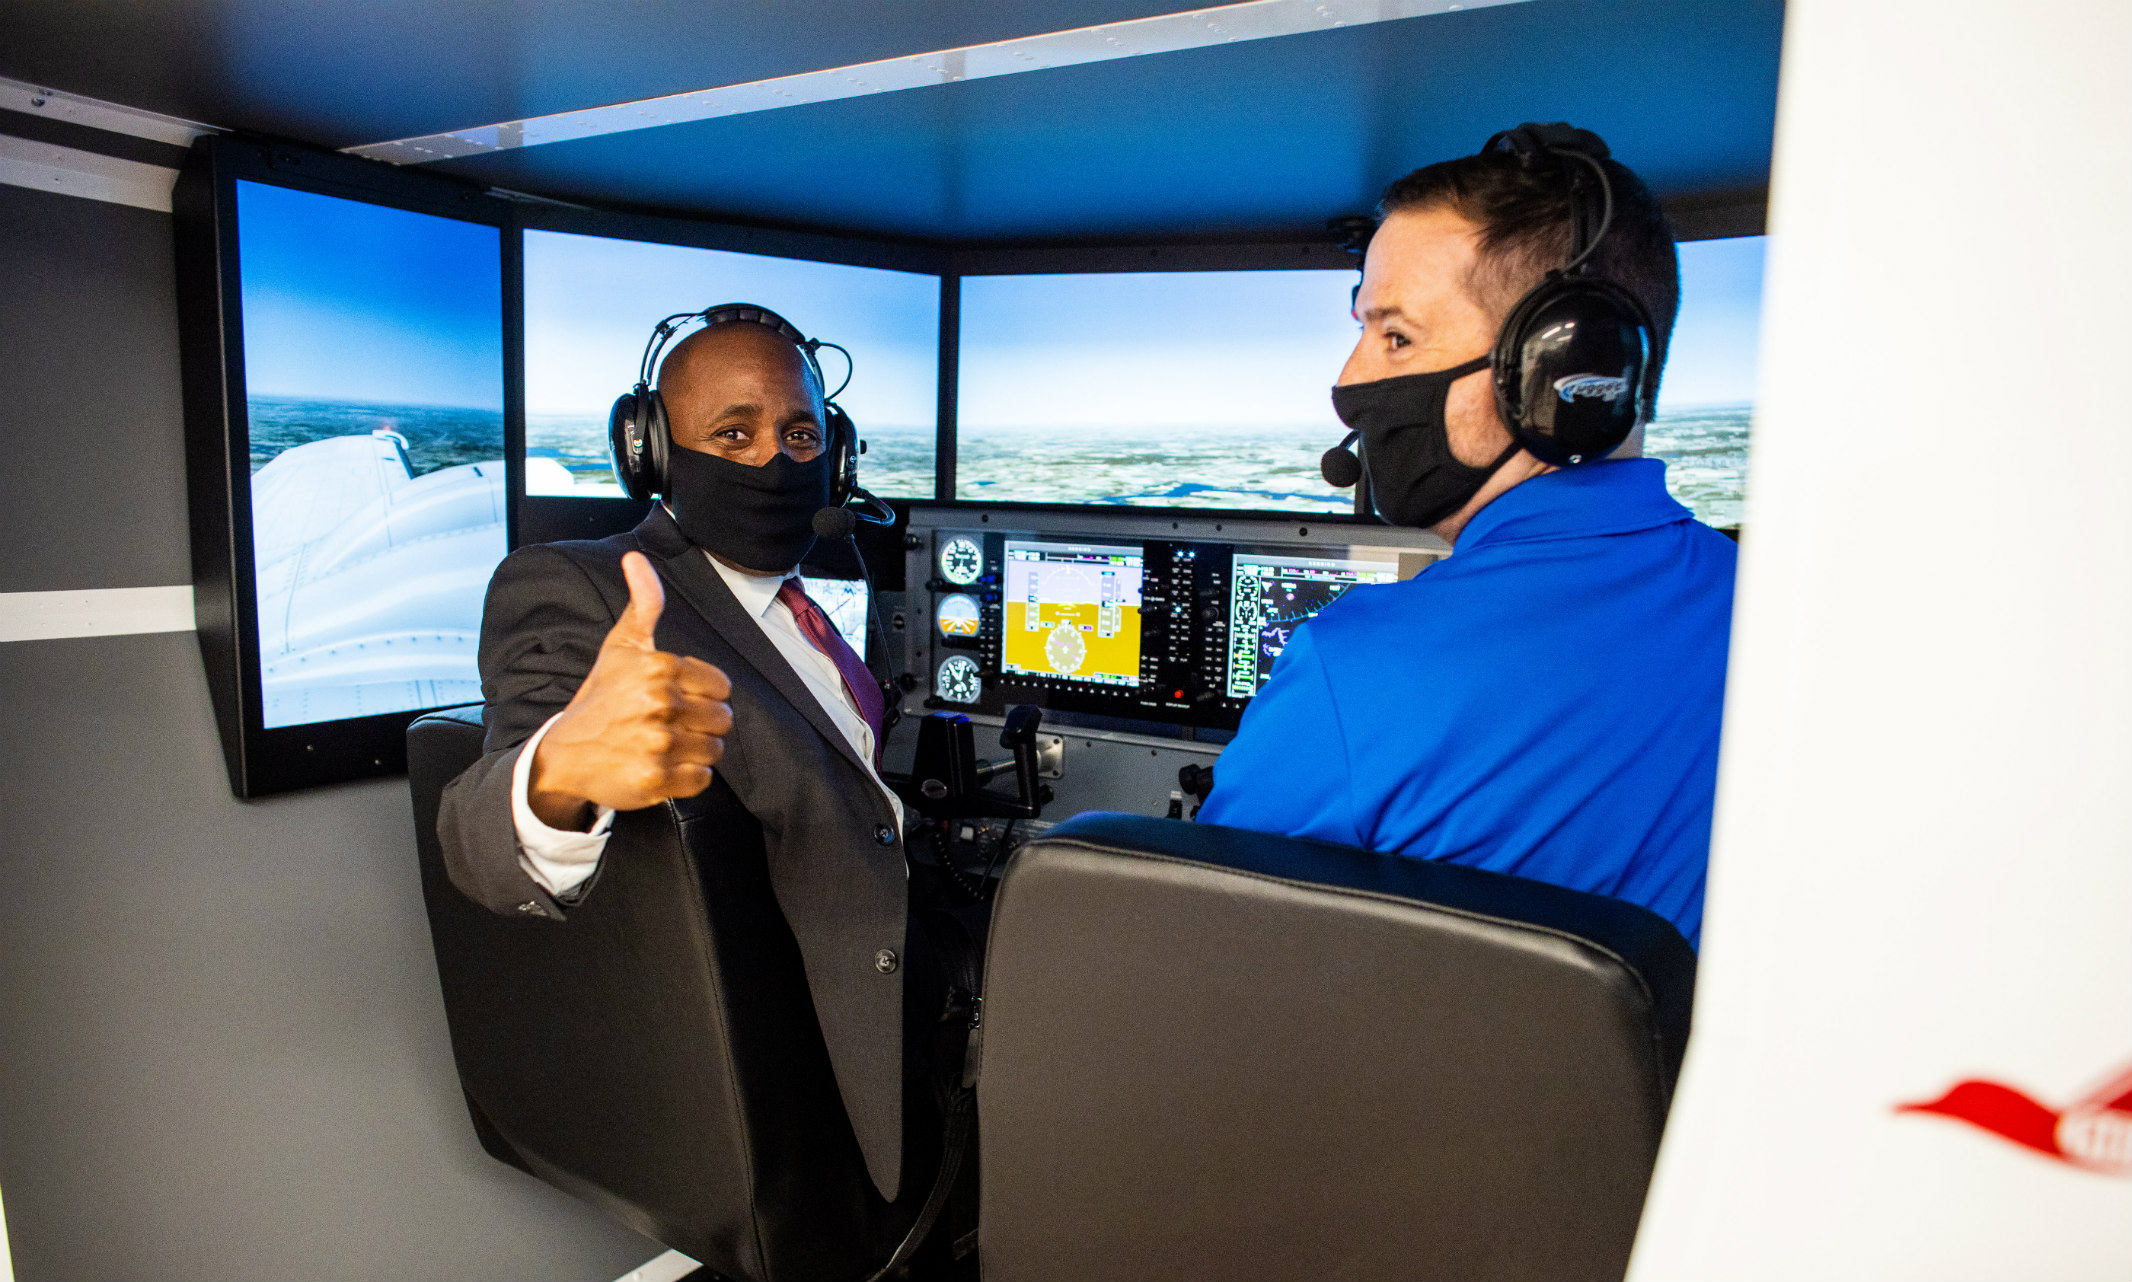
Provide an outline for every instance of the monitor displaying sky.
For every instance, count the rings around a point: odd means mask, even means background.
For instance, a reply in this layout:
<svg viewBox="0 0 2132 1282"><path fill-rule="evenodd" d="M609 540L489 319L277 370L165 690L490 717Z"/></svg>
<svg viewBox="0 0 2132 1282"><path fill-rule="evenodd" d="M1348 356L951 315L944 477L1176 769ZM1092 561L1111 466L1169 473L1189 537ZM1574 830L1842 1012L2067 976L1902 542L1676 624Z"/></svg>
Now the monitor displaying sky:
<svg viewBox="0 0 2132 1282"><path fill-rule="evenodd" d="M1669 490L1708 524L1727 528L1741 524L1748 469L1749 430L1755 401L1765 237L1759 236L1684 242L1678 246L1682 300L1661 385L1657 417L1646 427L1645 454L1666 460Z"/></svg>
<svg viewBox="0 0 2132 1282"><path fill-rule="evenodd" d="M1343 269L992 276L965 277L962 282L956 497L968 499L1327 511L1351 511L1351 493L1328 487L1318 472L1318 457L1344 433L1330 408L1329 389L1356 338L1348 298L1356 275Z"/></svg>
<svg viewBox="0 0 2132 1282"><path fill-rule="evenodd" d="M237 182L237 210L262 716L266 728L331 721L480 700L475 657L486 582L505 548L501 246L498 228L247 181Z"/></svg>
<svg viewBox="0 0 2132 1282"><path fill-rule="evenodd" d="M528 494L621 496L611 471L607 435L609 408L633 385L647 339L660 319L735 301L755 304L780 314L806 335L839 344L852 352L852 382L837 400L850 413L869 449L860 462L860 484L883 496L932 498L938 397L939 277L930 275L629 240L533 230L524 233ZM831 391L846 373L843 356L825 348L820 357Z"/></svg>
<svg viewBox="0 0 2132 1282"><path fill-rule="evenodd" d="M1345 434L1330 407L1329 391L1360 332L1350 313L1351 270L977 276L962 279L956 492L961 499L1351 512L1353 491L1333 489L1319 475L1319 456ZM1758 343L1763 237L1680 244L1682 306L1645 451L1667 461L1671 490L1707 522L1735 526L1741 518Z"/></svg>

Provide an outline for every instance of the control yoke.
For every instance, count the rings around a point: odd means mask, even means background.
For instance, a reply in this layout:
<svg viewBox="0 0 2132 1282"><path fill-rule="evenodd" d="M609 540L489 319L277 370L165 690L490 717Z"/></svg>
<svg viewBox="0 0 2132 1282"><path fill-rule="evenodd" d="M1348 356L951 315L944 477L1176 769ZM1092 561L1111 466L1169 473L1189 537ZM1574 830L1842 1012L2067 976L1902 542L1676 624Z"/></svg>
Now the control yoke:
<svg viewBox="0 0 2132 1282"><path fill-rule="evenodd" d="M1037 732L1041 722L1041 710L1033 705L1019 705L1009 711L999 742L1012 753L1010 760L980 763L976 756L973 723L963 713L935 712L921 720L911 775L885 774L884 779L910 806L928 819L975 818L1035 819L1054 795L1051 788L1038 780ZM1011 797L983 786L996 777L1011 773L1016 791Z"/></svg>

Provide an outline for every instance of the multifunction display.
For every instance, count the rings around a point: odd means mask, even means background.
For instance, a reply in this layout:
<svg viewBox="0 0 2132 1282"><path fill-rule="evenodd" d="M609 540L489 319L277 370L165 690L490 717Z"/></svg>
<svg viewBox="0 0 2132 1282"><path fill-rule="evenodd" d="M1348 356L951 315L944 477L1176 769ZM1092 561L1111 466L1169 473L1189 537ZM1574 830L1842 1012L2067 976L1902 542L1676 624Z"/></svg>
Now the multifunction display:
<svg viewBox="0 0 2132 1282"><path fill-rule="evenodd" d="M1001 671L1106 686L1137 687L1141 680L1141 624L1144 553L1140 546L1007 541L1004 552L1004 614L1001 643Z"/></svg>
<svg viewBox="0 0 2132 1282"><path fill-rule="evenodd" d="M1358 584L1397 582L1397 562L1320 558L1278 553L1238 552L1233 557L1225 693L1232 699L1249 699L1262 688L1297 628Z"/></svg>

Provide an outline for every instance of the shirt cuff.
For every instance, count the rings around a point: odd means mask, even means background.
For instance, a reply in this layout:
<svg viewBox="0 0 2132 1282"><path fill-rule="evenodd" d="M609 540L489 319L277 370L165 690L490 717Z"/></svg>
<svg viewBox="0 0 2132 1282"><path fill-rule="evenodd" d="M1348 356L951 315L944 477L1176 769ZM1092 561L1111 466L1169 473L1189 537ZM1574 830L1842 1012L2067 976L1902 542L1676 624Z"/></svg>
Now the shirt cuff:
<svg viewBox="0 0 2132 1282"><path fill-rule="evenodd" d="M524 744L514 765L512 785L512 811L522 870L548 893L560 899L568 897L588 880L597 869L615 814L611 808L599 807L589 832L558 830L544 824L529 806L530 769L538 746L561 713L546 721Z"/></svg>

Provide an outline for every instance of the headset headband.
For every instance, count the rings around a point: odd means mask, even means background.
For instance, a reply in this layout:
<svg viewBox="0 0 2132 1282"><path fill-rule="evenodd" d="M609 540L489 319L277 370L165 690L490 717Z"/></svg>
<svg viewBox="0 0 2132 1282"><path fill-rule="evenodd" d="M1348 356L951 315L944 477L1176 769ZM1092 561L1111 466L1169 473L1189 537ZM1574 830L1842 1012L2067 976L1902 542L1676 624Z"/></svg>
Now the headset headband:
<svg viewBox="0 0 2132 1282"><path fill-rule="evenodd" d="M1580 272L1610 228L1613 214L1611 183L1604 162L1610 159L1610 147L1595 133L1559 122L1529 123L1493 134L1481 150L1482 154L1501 152L1513 154L1527 167L1544 157L1576 161L1589 168L1598 181L1602 204L1596 229L1591 226L1588 208L1580 198L1580 184L1576 167L1565 165L1572 238L1570 261L1558 271L1562 276Z"/></svg>
<svg viewBox="0 0 2132 1282"><path fill-rule="evenodd" d="M736 323L754 324L770 330L794 344L826 399L831 399L817 356L820 347L828 346L842 352L842 347L806 337L793 325L774 312L752 304L727 303L696 312L678 313L664 318L654 329L640 361L639 388L650 388L657 369L658 360L667 344L679 330L691 321L701 320L705 329Z"/></svg>

